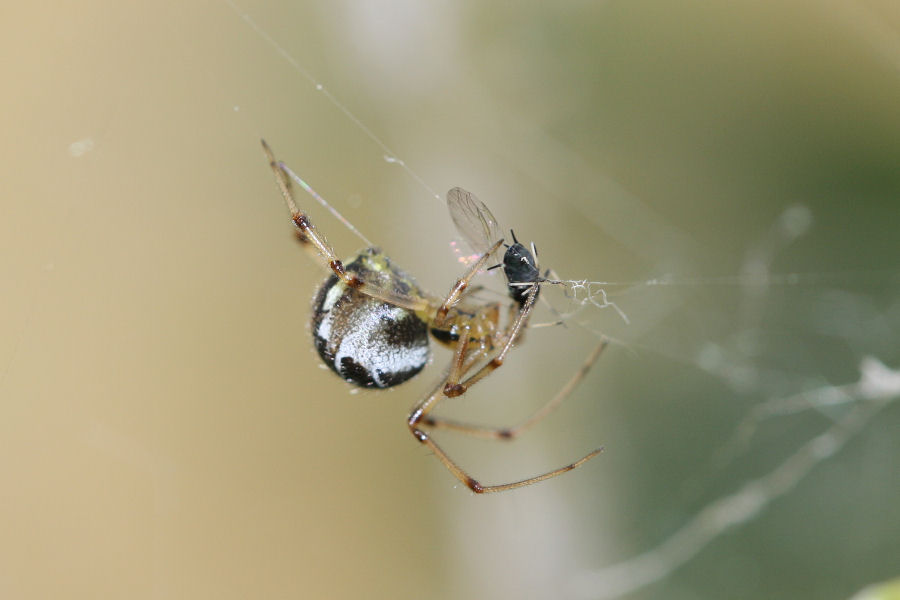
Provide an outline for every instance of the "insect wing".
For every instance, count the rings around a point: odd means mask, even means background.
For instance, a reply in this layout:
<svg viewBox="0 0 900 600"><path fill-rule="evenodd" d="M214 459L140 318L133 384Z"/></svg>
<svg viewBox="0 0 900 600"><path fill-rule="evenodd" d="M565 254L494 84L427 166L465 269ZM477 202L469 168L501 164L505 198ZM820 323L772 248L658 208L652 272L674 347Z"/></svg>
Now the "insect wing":
<svg viewBox="0 0 900 600"><path fill-rule="evenodd" d="M459 187L454 187L447 193L447 203L450 214L458 232L468 243L476 253L481 254L485 252L499 240L503 239L502 231L496 219L486 205L473 194Z"/></svg>

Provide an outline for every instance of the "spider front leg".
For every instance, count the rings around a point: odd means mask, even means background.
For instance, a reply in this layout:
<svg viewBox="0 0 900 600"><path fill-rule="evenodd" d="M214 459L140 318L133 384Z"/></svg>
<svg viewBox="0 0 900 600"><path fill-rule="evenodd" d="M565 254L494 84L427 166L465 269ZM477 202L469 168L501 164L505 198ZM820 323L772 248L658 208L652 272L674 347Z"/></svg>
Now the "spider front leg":
<svg viewBox="0 0 900 600"><path fill-rule="evenodd" d="M459 302L469 285L472 278L481 270L492 255L503 243L504 239L500 239L493 244L466 272L463 276L457 280L445 300L436 312L434 323L435 327L441 327L445 324L449 311Z"/></svg>
<svg viewBox="0 0 900 600"><path fill-rule="evenodd" d="M346 270L343 263L337 256L332 248L311 222L307 214L299 209L293 197L293 189L282 164L277 161L271 149L265 141L261 140L262 146L286 204L289 210L300 241L304 248L325 260L329 269L348 287L377 300L416 312L424 312L431 309L431 304L426 298L413 298L374 286L362 280L355 274Z"/></svg>

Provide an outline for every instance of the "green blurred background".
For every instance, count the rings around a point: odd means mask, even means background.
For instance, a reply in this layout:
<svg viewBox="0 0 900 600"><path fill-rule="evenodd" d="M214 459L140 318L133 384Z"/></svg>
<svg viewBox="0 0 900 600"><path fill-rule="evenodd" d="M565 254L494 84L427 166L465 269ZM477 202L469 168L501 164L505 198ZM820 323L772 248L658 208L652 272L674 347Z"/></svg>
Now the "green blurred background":
<svg viewBox="0 0 900 600"><path fill-rule="evenodd" d="M358 2L164 2L149 4L98 2L0 8L2 160L0 164L0 448L0 595L5 598L455 598L838 599L900 573L900 408L889 404L843 446L750 519L723 532L665 575L618 595L597 572L651 550L690 523L711 502L774 470L807 443L861 406L852 399L763 421L736 459L717 464L740 422L799 393L856 382L865 355L900 367L900 109L900 8L891 1L482 3ZM499 425L517 422L558 389L605 332L616 341L564 408L520 441L503 445L440 435L448 451L485 484L524 477L564 464L603 443L605 455L559 479L494 497L473 497L408 435L406 410L437 380L449 354L436 348L433 367L398 390L356 394L319 364L308 334L309 300L323 273L294 243L286 213L259 148L260 137L427 288L442 294L461 270L449 245L456 236L445 208L314 85L316 80L437 192L459 185L473 191L565 278L627 283L605 287L627 317L547 291L568 317L564 327L536 329L497 374L444 413ZM361 243L317 206L311 215L343 256Z"/></svg>

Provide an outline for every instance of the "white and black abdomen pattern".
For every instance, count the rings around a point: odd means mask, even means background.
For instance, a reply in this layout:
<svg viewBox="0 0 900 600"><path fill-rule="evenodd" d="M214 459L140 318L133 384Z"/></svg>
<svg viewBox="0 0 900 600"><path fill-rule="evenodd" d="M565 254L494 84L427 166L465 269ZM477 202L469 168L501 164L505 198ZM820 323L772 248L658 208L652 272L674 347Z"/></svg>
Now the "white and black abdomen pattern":
<svg viewBox="0 0 900 600"><path fill-rule="evenodd" d="M332 275L320 287L313 301L312 332L316 349L326 364L346 381L364 387L384 388L402 383L417 374L426 364L429 357L427 324L412 311L373 299L347 286L343 281ZM362 280L388 290L405 295L416 295L419 291L413 279L398 269L376 248L368 248L353 259L344 263L346 272L354 273Z"/></svg>

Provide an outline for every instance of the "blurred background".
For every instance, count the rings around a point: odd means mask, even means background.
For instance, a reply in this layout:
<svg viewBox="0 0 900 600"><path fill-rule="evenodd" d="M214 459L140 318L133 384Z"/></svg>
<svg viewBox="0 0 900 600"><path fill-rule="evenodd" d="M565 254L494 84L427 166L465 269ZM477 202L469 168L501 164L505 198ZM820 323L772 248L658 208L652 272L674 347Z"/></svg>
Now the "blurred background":
<svg viewBox="0 0 900 600"><path fill-rule="evenodd" d="M891 1L486 3L482 2L163 2L148 4L89 2L42 7L19 3L3 8L0 194L0 595L5 598L450 598L838 599L900 574L900 409L896 404L900 322L900 8ZM534 329L498 373L441 413L498 426L517 423L559 389L604 334L615 341L560 411L517 442L506 445L437 434L444 447L484 484L516 480L566 464L602 444L605 454L561 478L497 496L473 496L405 430L406 412L440 377L450 353L435 347L432 367L396 390L356 393L321 365L308 336L309 301L325 272L300 249L258 142L264 135L276 153L429 290L444 294L462 269L450 244L458 239L440 196L456 184L473 191L563 278L608 283L570 291L545 288L566 325ZM362 243L320 207L301 198L340 256L351 255ZM487 299L502 298L502 283L486 275ZM602 290L631 321L602 303ZM558 318L543 306L534 323Z"/></svg>

